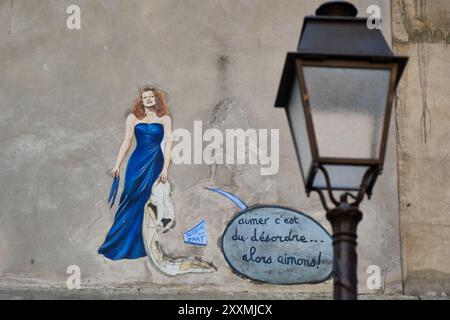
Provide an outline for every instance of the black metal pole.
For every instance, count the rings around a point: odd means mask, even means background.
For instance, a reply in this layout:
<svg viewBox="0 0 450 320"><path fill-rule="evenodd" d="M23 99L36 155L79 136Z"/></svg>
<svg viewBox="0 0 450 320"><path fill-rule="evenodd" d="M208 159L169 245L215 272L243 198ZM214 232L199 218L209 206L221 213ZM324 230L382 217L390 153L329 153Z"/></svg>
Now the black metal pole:
<svg viewBox="0 0 450 320"><path fill-rule="evenodd" d="M346 202L341 202L337 208L328 211L326 215L332 226L333 232L333 244L334 258L333 267L334 289L334 300L357 300L357 254L356 250L357 242L357 227L362 218L362 212L356 207L352 207Z"/></svg>

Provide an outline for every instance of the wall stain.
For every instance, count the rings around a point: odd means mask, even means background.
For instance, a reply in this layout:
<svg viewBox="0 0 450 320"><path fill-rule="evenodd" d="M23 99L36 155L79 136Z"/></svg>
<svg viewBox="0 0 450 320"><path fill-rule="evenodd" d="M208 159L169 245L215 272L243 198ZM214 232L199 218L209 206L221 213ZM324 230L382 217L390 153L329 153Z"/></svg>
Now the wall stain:
<svg viewBox="0 0 450 320"><path fill-rule="evenodd" d="M228 56L223 54L221 56L220 54L217 60L217 68L219 72L226 72L229 64L230 64L230 60Z"/></svg>
<svg viewBox="0 0 450 320"><path fill-rule="evenodd" d="M430 10L428 6L427 0L399 0L400 12L403 25L408 35L408 42L415 43L445 43L450 44L450 26L448 23L446 16L446 8L440 3L434 3L433 10ZM398 39L394 40L398 42L402 42Z"/></svg>
<svg viewBox="0 0 450 320"><path fill-rule="evenodd" d="M225 54L221 54L217 56L216 64L216 68L217 70L219 83L218 86L221 90L222 91L222 95L224 96L228 95L229 87L228 88L229 80L229 67L231 62L229 56Z"/></svg>
<svg viewBox="0 0 450 320"><path fill-rule="evenodd" d="M10 16L8 29L8 33L9 39L11 39L12 33L13 14L13 9L14 1L12 0L10 0L10 11L9 16Z"/></svg>

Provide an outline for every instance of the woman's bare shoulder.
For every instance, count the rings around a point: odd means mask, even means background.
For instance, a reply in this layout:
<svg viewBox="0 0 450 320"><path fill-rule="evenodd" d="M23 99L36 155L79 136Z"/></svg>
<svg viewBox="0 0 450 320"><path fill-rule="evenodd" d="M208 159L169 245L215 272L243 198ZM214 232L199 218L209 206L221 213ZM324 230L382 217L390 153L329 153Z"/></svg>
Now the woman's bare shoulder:
<svg viewBox="0 0 450 320"><path fill-rule="evenodd" d="M126 123L130 125L131 125L137 122L138 120L138 118L132 113L131 113L127 116Z"/></svg>
<svg viewBox="0 0 450 320"><path fill-rule="evenodd" d="M172 120L170 116L169 115L165 115L161 117L161 121L164 123L171 123Z"/></svg>

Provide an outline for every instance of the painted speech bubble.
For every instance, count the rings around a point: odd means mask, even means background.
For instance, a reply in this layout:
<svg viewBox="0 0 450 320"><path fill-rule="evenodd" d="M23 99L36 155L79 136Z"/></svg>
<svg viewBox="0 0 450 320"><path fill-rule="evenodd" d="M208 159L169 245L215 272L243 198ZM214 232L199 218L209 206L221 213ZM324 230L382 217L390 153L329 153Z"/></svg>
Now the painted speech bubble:
<svg viewBox="0 0 450 320"><path fill-rule="evenodd" d="M225 196L237 204L241 210L231 221L227 226L221 240L222 251L227 262L233 271L241 276L255 281L273 284L306 284L319 283L327 280L331 277L333 260L332 239L328 232L316 221L304 213L288 208L277 206L258 206L249 208L239 199L233 195L217 189L209 189Z"/></svg>

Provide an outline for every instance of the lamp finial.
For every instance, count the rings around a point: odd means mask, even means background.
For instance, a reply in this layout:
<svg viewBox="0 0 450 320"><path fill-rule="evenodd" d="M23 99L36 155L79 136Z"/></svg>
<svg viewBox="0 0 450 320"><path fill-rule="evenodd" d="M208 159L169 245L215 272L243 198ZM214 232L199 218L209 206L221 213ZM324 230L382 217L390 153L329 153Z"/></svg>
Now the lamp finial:
<svg viewBox="0 0 450 320"><path fill-rule="evenodd" d="M346 1L331 1L321 5L317 10L316 13L317 16L337 16L352 17L356 17L358 13L358 11L356 7L351 3Z"/></svg>

